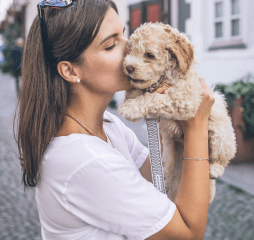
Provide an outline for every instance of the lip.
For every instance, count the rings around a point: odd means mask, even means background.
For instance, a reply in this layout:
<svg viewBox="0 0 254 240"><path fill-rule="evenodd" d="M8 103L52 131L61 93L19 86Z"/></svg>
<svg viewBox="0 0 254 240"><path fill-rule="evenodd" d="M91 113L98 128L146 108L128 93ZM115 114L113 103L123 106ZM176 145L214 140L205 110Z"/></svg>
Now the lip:
<svg viewBox="0 0 254 240"><path fill-rule="evenodd" d="M135 83L144 83L146 81L142 80L130 78L132 79L129 79Z"/></svg>

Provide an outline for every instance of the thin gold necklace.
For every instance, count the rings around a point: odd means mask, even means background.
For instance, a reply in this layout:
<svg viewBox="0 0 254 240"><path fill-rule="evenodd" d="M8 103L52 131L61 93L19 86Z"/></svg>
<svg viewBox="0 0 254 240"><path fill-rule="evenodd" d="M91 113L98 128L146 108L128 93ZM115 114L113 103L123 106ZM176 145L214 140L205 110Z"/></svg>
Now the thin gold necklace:
<svg viewBox="0 0 254 240"><path fill-rule="evenodd" d="M107 138L108 139L109 139L113 148L114 148L113 144L111 140L104 130L103 128L103 132L104 132L106 136L106 140L104 140L102 136L100 137L99 134L97 134L92 128L87 125L86 125L78 119L70 114L67 114L65 115L73 119L74 120L82 127L90 134L94 136L96 136L100 138L103 140L104 141L108 142ZM95 133L92 133L93 132Z"/></svg>

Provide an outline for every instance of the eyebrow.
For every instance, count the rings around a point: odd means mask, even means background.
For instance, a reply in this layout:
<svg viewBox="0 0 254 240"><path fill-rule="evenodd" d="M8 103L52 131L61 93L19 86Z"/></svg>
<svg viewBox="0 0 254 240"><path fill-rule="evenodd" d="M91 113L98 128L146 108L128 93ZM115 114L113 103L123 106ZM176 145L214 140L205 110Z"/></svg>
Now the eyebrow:
<svg viewBox="0 0 254 240"><path fill-rule="evenodd" d="M101 45L108 40L113 37L116 37L120 34L117 33L113 33L115 34L112 34L105 38L99 45ZM125 28L126 30L125 26L123 32L125 32Z"/></svg>

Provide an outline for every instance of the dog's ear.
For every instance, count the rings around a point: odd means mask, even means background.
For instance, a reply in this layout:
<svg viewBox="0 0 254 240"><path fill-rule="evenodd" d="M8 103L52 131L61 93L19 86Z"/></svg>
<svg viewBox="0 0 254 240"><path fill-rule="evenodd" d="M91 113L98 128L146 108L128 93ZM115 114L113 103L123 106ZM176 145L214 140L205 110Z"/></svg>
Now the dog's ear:
<svg viewBox="0 0 254 240"><path fill-rule="evenodd" d="M186 39L187 37L180 33L168 28L164 28L164 29L168 34L167 33L168 36L166 44L166 49L176 57L178 61L180 69L181 69L184 75L186 74L190 67L194 59L194 52L192 44Z"/></svg>

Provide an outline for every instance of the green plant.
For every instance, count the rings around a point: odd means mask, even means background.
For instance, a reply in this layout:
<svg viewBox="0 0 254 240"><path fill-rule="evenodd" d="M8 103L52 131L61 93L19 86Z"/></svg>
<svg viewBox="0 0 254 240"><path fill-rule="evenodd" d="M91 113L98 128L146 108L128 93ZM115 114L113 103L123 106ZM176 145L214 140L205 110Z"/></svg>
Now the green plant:
<svg viewBox="0 0 254 240"><path fill-rule="evenodd" d="M15 50L15 41L17 38L21 36L21 25L20 21L15 21L14 23L9 25L3 32L3 36L5 40L5 48L3 52L3 53L5 57L5 61L1 66L3 73L9 73L14 77L16 81L16 87L18 95L19 93L19 78L21 75L21 67L16 68L17 63L14 62L13 56L14 50L17 52L18 51L19 51L21 56L22 56L22 52L23 53L21 49L20 50Z"/></svg>
<svg viewBox="0 0 254 240"><path fill-rule="evenodd" d="M116 101L113 99L112 99L109 104L108 106L114 109L118 108L117 107L116 105L117 105Z"/></svg>
<svg viewBox="0 0 254 240"><path fill-rule="evenodd" d="M245 139L249 139L254 137L254 80L253 82L254 78L251 74L249 74L244 78L237 81L236 81L229 85L222 84L218 84L215 86L215 90L218 90L225 95L226 101L229 107L230 106L232 105L235 98L239 97L243 97L244 102L243 103L244 115L244 119L246 124L246 128L244 132Z"/></svg>
<svg viewBox="0 0 254 240"><path fill-rule="evenodd" d="M5 40L5 47L4 51L5 61L2 66L2 71L5 73L11 73L14 77L18 77L16 76L21 74L15 70L13 67L14 63L12 57L12 49L15 45L15 40L19 37L21 36L21 25L19 22L15 22L15 23L9 25L9 27L3 31L3 35Z"/></svg>

